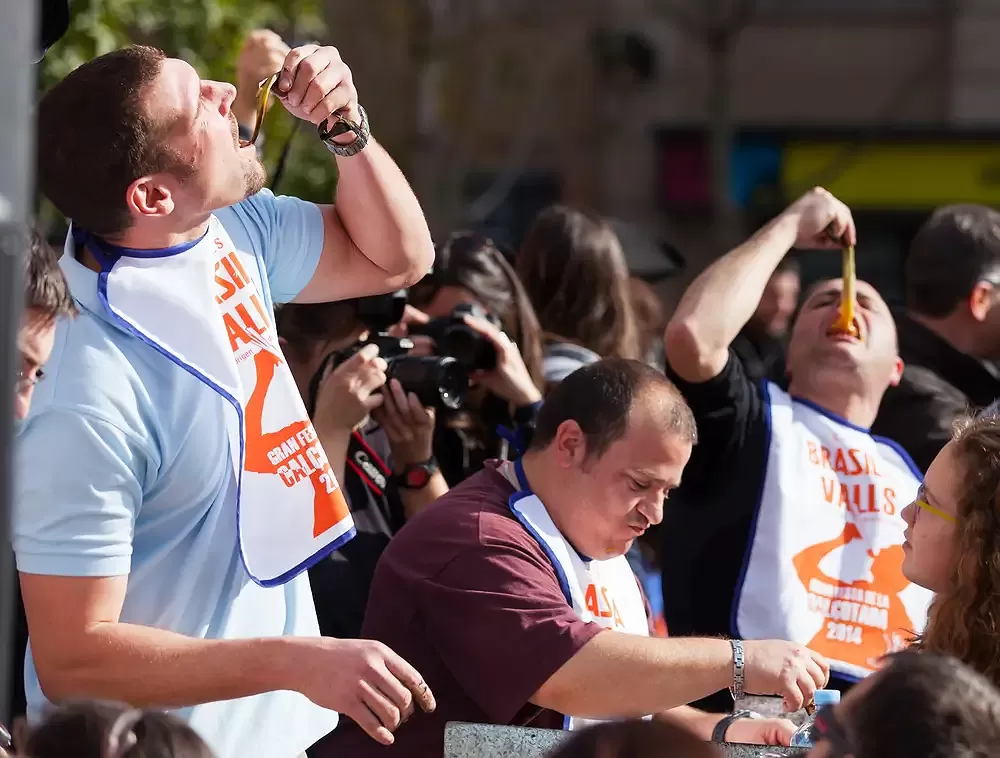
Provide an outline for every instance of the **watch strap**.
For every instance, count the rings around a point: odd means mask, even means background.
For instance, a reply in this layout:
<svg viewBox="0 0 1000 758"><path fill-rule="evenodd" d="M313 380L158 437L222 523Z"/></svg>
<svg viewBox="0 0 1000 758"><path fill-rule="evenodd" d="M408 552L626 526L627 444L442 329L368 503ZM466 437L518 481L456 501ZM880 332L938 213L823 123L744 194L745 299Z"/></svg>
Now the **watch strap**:
<svg viewBox="0 0 1000 758"><path fill-rule="evenodd" d="M713 742L721 743L726 741L726 734L729 728L735 721L743 719L762 719L761 715L753 711L747 710L739 710L724 716L714 727L711 738Z"/></svg>
<svg viewBox="0 0 1000 758"><path fill-rule="evenodd" d="M351 157L362 151L367 145L370 139L370 126L366 111L359 103L358 110L360 117L360 122L356 124L344 117L335 115L323 121L317 128L319 136L329 151L340 157ZM333 138L352 131L355 135L355 140L349 144L342 145L333 141Z"/></svg>
<svg viewBox="0 0 1000 758"><path fill-rule="evenodd" d="M398 474L394 474L392 478L393 481L399 488L412 490L421 489L427 485L433 475L440 471L440 466L436 458L432 456L431 458L423 462L408 465ZM417 474L421 475L421 481L415 481Z"/></svg>

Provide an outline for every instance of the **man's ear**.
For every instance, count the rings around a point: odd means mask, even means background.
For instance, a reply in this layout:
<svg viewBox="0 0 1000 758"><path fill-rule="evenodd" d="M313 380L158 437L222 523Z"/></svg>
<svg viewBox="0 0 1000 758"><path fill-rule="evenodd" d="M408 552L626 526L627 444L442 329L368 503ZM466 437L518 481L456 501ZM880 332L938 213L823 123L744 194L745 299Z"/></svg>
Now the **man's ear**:
<svg viewBox="0 0 1000 758"><path fill-rule="evenodd" d="M980 281L976 283L968 297L967 301L967 305L969 312L976 321L981 322L985 321L990 310L994 303L996 293L996 289L992 283L984 281Z"/></svg>
<svg viewBox="0 0 1000 758"><path fill-rule="evenodd" d="M563 468L570 468L582 465L586 457L586 438L579 424L573 420L566 420L559 425L551 446L555 454L555 459L558 465Z"/></svg>
<svg viewBox="0 0 1000 758"><path fill-rule="evenodd" d="M163 217L172 213L175 207L174 192L170 182L162 175L141 177L133 182L126 191L126 204L129 212L133 219Z"/></svg>
<svg viewBox="0 0 1000 758"><path fill-rule="evenodd" d="M897 357L889 379L889 385L893 387L898 386L901 380L905 366L901 358Z"/></svg>

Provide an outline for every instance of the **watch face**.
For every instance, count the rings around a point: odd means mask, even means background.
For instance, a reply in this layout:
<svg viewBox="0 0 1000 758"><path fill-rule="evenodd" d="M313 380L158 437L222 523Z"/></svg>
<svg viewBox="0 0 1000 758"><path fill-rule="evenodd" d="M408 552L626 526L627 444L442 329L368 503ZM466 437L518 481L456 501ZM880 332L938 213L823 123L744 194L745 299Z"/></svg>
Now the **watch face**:
<svg viewBox="0 0 1000 758"><path fill-rule="evenodd" d="M427 485L430 478L431 474L426 468L411 468L406 474L405 478L407 486L414 489L420 489Z"/></svg>

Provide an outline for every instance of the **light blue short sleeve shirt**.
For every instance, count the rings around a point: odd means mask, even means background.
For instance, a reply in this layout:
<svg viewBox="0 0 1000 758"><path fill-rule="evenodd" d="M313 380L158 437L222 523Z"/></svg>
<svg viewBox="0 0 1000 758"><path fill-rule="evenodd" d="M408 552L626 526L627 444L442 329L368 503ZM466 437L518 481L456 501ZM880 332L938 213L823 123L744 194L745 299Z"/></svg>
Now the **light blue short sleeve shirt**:
<svg viewBox="0 0 1000 758"><path fill-rule="evenodd" d="M77 318L59 323L54 350L18 438L13 527L18 570L23 573L79 577L129 576L121 620L203 638L240 638L284 635L317 636L318 630L307 576L303 574L285 585L264 589L250 580L239 558L227 434L220 397L186 371L110 322L97 297L97 274L79 264L69 243L61 264L82 311ZM310 280L319 261L323 242L323 219L317 206L294 198L276 197L266 190L216 214L238 248L255 253L263 273L263 293L269 304L291 301ZM297 693L281 692L188 708L178 712L200 732L220 758L293 758L336 725L336 714L319 708ZM30 718L37 719L47 704L37 680L29 647L25 676Z"/></svg>

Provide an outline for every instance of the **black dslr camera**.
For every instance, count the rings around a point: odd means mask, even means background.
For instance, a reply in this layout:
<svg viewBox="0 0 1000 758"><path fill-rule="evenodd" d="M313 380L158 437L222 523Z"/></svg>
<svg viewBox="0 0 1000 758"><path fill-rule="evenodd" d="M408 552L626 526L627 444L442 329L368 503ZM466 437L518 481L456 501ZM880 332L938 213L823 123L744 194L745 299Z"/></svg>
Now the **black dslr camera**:
<svg viewBox="0 0 1000 758"><path fill-rule="evenodd" d="M369 344L377 344L380 355L388 364L387 379L397 379L405 391L414 393L425 407L455 410L463 405L468 389L468 372L451 356L409 356L409 352L414 346L412 340L390 336L388 329L401 321L407 301L406 290L401 290L391 294L361 298L354 301L356 318L369 330L367 338L341 351L334 352L325 359L311 381L309 389L310 411L314 407L316 392L330 362L335 368Z"/></svg>
<svg viewBox="0 0 1000 758"><path fill-rule="evenodd" d="M424 325L410 325L409 333L429 336L434 340L437 354L453 357L467 372L480 371L490 371L496 368L497 358L496 350L490 340L466 324L463 317L467 315L487 320L499 329L501 325L496 318L477 305L464 303L456 306L450 316L435 319Z"/></svg>

